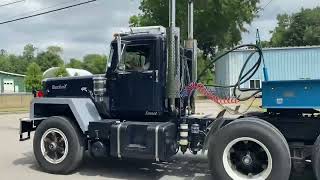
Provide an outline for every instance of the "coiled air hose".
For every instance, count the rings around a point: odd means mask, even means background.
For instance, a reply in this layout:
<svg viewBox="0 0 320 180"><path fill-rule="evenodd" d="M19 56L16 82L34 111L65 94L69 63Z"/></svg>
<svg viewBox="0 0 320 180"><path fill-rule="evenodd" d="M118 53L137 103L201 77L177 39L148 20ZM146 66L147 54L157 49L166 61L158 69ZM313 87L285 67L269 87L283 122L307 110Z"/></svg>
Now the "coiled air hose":
<svg viewBox="0 0 320 180"><path fill-rule="evenodd" d="M264 63L263 53L260 47L256 45L252 44L245 44L233 48L221 54L212 60L209 65L207 65L204 69L199 75L197 81L198 82L208 69L212 69L215 63L220 60L225 56L230 53L242 48L246 47L251 49L253 50L245 61L243 66L242 67L236 83L232 85L220 85L218 84L210 85L214 87L225 88L233 88L233 96L240 101L245 101L250 99L255 96L261 92L261 89L244 89L240 87L243 84L250 80L256 73L259 69L260 66L262 62ZM257 52L258 54L258 58L256 62L246 71L248 64L252 58ZM251 92L253 93L249 96L241 98L237 93L237 89L240 92Z"/></svg>

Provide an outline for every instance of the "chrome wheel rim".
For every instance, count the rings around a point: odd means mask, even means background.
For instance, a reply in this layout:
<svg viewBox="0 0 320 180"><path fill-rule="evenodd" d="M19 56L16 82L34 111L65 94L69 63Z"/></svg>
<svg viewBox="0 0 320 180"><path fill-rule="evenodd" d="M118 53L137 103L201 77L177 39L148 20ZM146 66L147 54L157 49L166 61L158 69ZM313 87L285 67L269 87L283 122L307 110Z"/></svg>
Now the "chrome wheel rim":
<svg viewBox="0 0 320 180"><path fill-rule="evenodd" d="M241 180L264 180L268 178L271 173L272 169L272 157L270 152L266 146L261 142L253 138L247 137L242 137L234 140L229 143L226 147L223 153L223 165L227 173L232 179Z"/></svg>
<svg viewBox="0 0 320 180"><path fill-rule="evenodd" d="M68 141L64 133L60 130L56 128L49 128L43 135L41 139L41 152L43 156L46 160L47 161L52 164L58 164L65 160L66 157L68 153Z"/></svg>

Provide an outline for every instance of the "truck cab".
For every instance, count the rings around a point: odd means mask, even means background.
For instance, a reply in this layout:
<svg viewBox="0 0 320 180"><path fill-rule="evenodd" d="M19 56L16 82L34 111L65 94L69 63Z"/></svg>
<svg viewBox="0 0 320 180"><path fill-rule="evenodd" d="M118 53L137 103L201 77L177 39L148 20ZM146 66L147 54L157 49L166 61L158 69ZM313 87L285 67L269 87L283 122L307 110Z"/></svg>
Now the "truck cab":
<svg viewBox="0 0 320 180"><path fill-rule="evenodd" d="M166 65L167 61L166 48L166 29L162 27L150 27L148 28L132 28L130 33L119 34L115 34L115 38L111 44L110 57L106 74L107 87L106 94L110 99L110 112L112 117L123 118L137 118L146 116L153 117L157 117L163 115L166 111L164 99L165 95L166 75ZM118 49L122 51L118 54Z"/></svg>
<svg viewBox="0 0 320 180"><path fill-rule="evenodd" d="M180 67L179 40L174 44L177 48L175 58L179 60L172 64L168 64L168 40L167 29L161 26L153 26L149 27L143 27L131 28L129 32L114 34L114 39L111 43L110 48L110 52L105 74L81 77L53 78L43 80L44 88L44 97L55 98L91 98L94 102L101 117L106 118L114 118L139 121L166 121L167 116L177 116L178 112L172 113L179 107L179 95L181 88L181 80L183 75ZM169 105L169 98L173 99L173 105ZM171 73L174 77L170 78Z"/></svg>

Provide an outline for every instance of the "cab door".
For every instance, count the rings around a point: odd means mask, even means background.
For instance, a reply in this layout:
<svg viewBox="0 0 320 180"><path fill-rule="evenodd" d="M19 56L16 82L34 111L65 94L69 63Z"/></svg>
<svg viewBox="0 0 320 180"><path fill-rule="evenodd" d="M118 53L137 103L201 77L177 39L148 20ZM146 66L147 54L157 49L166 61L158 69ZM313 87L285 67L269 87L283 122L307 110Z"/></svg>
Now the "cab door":
<svg viewBox="0 0 320 180"><path fill-rule="evenodd" d="M152 41L148 41L132 41L125 46L121 60L118 66L113 79L112 80L111 91L112 95L111 102L111 110L117 117L130 118L145 116L157 116L160 112L158 104L160 98L157 94L157 88L159 81L158 73L159 72L156 66L158 59L155 54L155 45Z"/></svg>

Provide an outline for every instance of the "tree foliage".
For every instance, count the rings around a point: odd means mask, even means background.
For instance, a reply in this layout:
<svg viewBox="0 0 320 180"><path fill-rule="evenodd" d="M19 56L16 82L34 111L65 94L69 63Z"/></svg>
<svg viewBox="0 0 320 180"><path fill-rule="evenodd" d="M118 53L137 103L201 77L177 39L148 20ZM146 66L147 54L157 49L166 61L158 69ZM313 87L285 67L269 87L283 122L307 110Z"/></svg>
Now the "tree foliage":
<svg viewBox="0 0 320 180"><path fill-rule="evenodd" d="M107 56L103 55L95 54L89 54L85 56L84 57L82 61L77 59L72 58L68 64L67 63L67 67L72 68L80 69L84 69L94 74L102 74L106 72Z"/></svg>
<svg viewBox="0 0 320 180"><path fill-rule="evenodd" d="M67 68L69 68L82 69L83 68L83 64L82 61L74 58L72 58L71 60L70 58L70 62L67 64Z"/></svg>
<svg viewBox="0 0 320 180"><path fill-rule="evenodd" d="M273 32L272 37L270 41L266 46L276 47L299 46L316 45L320 45L320 7L312 9L303 9L299 12L291 15L285 14L278 15L277 20L278 20L278 24Z"/></svg>
<svg viewBox="0 0 320 180"><path fill-rule="evenodd" d="M200 77L199 81L202 83L207 84L205 85L210 85L214 84L215 79L214 78L214 74L213 69L207 69L204 75ZM209 65L210 61L207 60L205 56L202 56L204 55L200 53L198 56L197 61L197 67L198 65L197 72L199 76L205 68Z"/></svg>
<svg viewBox="0 0 320 180"><path fill-rule="evenodd" d="M55 72L55 74L54 72L55 77L67 77L69 75L65 67L66 66L60 66Z"/></svg>
<svg viewBox="0 0 320 180"><path fill-rule="evenodd" d="M58 67L63 65L64 63L60 55L61 50L60 52L58 48L57 50L57 47L49 46L46 51L43 51L38 54L35 62L40 66L42 71L44 71L52 67Z"/></svg>
<svg viewBox="0 0 320 180"><path fill-rule="evenodd" d="M63 49L64 48L56 46L49 46L46 50L36 53L37 48L31 44L27 44L24 48L21 55L10 54L6 50L2 49L0 51L0 70L3 71L21 74L27 74L27 68L30 64L34 63L39 66L41 71L43 72L52 67L61 67L61 72L63 72L63 69L68 68L84 69L94 74L100 74L105 73L105 70L107 61L107 57L104 55L94 54L90 54L86 55L83 59L76 59L72 58L68 63L64 65L65 59L64 61L62 57ZM62 73L62 77L66 74Z"/></svg>
<svg viewBox="0 0 320 180"><path fill-rule="evenodd" d="M94 54L90 54L86 55L83 59L70 59L69 63L64 64L65 60L62 59L63 48L56 46L49 46L45 51L35 52L38 50L35 46L31 44L26 44L21 55L17 55L8 53L5 49L0 49L0 71L4 71L14 73L22 74L26 75L25 80L26 87L27 91L31 91L33 88L38 90L42 88L41 82L43 78L42 73L48 69L52 67L59 67L54 75L57 77L64 77L68 76L66 68L84 69L94 74L104 74L107 62L107 57L104 55Z"/></svg>
<svg viewBox="0 0 320 180"><path fill-rule="evenodd" d="M28 91L29 89L29 91L33 89L40 90L42 86L41 87L42 79L42 74L41 69L37 64L33 62L28 66L26 75L25 80L25 84Z"/></svg>
<svg viewBox="0 0 320 180"><path fill-rule="evenodd" d="M24 60L25 60L29 63L34 62L35 60L35 51L38 49L31 44L27 44L24 48L22 56Z"/></svg>
<svg viewBox="0 0 320 180"><path fill-rule="evenodd" d="M258 4L261 0L203 0L201 1L195 1L194 8L194 25L195 37L198 41L198 46L202 51L203 56L198 56L198 71L202 72L208 62L206 58L209 53L213 58L216 45L221 49L232 47L238 44L241 40L241 33L246 32L245 25L251 23L256 16L256 13L259 9ZM160 25L167 27L169 23L169 0L142 0L139 8L141 13L130 18L130 26L149 26ZM178 0L176 6L176 22L178 27L180 27L182 39L187 39L187 26L188 28L187 19L187 6L188 0ZM212 70L207 70L206 75L199 81L210 84L214 81L213 73Z"/></svg>
<svg viewBox="0 0 320 180"><path fill-rule="evenodd" d="M200 49L206 54L210 53L215 46L219 46L220 48L224 48L234 46L241 41L241 32L246 31L245 24L250 24L256 15L259 8L257 6L260 0L204 0L202 1L195 1L194 19L195 27L194 26L195 33L195 37L198 41ZM138 26L161 25L167 27L169 22L168 14L169 14L169 0L142 0L139 8L141 13L130 18L130 26ZM179 0L177 3L177 26L181 27L181 33L184 40L187 36L187 4L188 0Z"/></svg>
<svg viewBox="0 0 320 180"><path fill-rule="evenodd" d="M94 74L102 74L106 72L107 57L104 55L92 54L88 54L90 55L86 55L83 59L83 65L82 63L83 68Z"/></svg>

